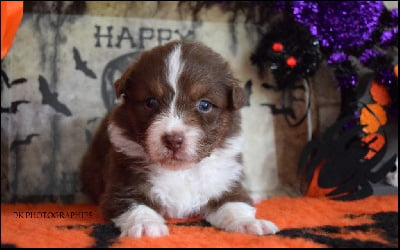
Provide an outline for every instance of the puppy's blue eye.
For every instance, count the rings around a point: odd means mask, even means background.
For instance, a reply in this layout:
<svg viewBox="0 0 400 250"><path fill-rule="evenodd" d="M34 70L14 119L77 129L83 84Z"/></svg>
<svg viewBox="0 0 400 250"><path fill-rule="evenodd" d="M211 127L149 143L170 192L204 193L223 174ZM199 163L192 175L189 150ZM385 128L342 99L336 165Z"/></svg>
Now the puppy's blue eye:
<svg viewBox="0 0 400 250"><path fill-rule="evenodd" d="M150 98L146 99L145 103L146 107L148 107L150 109L154 109L158 107L158 102L156 98Z"/></svg>
<svg viewBox="0 0 400 250"><path fill-rule="evenodd" d="M197 109L201 112L206 113L211 111L213 105L208 101L204 100L200 100L197 104Z"/></svg>

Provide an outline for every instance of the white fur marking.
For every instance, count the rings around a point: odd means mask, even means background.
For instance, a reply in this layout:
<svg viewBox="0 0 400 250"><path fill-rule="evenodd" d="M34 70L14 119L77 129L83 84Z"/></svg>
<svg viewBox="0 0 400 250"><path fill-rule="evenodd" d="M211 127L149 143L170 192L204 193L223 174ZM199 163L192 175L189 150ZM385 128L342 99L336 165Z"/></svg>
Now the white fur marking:
<svg viewBox="0 0 400 250"><path fill-rule="evenodd" d="M178 79L183 67L183 63L182 63L180 58L181 56L181 45L176 45L178 46L175 46L171 53L169 55L167 59L168 74L167 76L168 82L176 93L177 90L177 83Z"/></svg>
<svg viewBox="0 0 400 250"><path fill-rule="evenodd" d="M143 236L158 237L165 236L169 234L168 228L165 224L163 217L156 212L152 209L144 205L139 205L132 208L112 220L116 226L120 228L121 232L120 237L132 237L139 238Z"/></svg>
<svg viewBox="0 0 400 250"><path fill-rule="evenodd" d="M108 132L109 138L111 142L115 148L117 152L120 152L128 156L133 157L141 157L145 155L146 155L142 146L135 142L127 138L123 135L123 130L119 127L114 124L115 123L110 123L108 126Z"/></svg>
<svg viewBox="0 0 400 250"><path fill-rule="evenodd" d="M227 139L223 148L218 148L213 151L210 156L205 158L198 163L186 169L172 170L157 165L153 166L149 176L149 181L153 186L150 192L150 197L158 202L162 205L165 214L170 217L181 218L192 215L198 214L203 207L207 204L210 199L219 197L222 193L231 189L232 185L235 181L239 180L242 172L242 165L238 163L236 157L241 151L241 147L243 139L242 135Z"/></svg>
<svg viewBox="0 0 400 250"><path fill-rule="evenodd" d="M177 44L169 55L166 61L166 67L168 68L167 75L168 82L171 87L172 87L175 93L170 108L170 113L175 115L176 111L176 99L178 95L178 80L184 66L184 64L181 60L181 46L179 43L178 46Z"/></svg>
<svg viewBox="0 0 400 250"><path fill-rule="evenodd" d="M278 227L270 221L256 219L255 216L256 209L248 204L241 202L228 202L222 206L216 211L207 215L206 216L206 220L211 224L216 227L223 229L227 231L260 235L270 234L274 234L279 231Z"/></svg>

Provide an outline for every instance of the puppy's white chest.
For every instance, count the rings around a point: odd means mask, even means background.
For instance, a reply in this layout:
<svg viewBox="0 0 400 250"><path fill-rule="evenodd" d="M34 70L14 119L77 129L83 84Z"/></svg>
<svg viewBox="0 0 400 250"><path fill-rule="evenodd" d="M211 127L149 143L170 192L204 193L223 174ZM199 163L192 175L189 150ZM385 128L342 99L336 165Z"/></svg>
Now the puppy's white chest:
<svg viewBox="0 0 400 250"><path fill-rule="evenodd" d="M205 159L198 164L188 169L180 170L171 170L162 168L158 168L150 174L149 179L153 186L150 191L150 195L152 199L161 205L163 213L170 217L177 218L181 218L197 214L201 211L200 210L210 199L219 197L223 192L228 191L231 187L233 182L240 178L241 170L241 165L233 158L218 160L212 155Z"/></svg>

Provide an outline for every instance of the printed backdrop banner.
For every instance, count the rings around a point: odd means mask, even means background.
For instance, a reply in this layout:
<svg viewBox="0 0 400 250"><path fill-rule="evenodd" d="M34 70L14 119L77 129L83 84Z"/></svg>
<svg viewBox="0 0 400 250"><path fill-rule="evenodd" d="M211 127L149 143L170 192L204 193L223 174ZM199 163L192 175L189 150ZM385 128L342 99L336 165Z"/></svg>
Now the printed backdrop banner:
<svg viewBox="0 0 400 250"><path fill-rule="evenodd" d="M249 99L248 103L243 109L243 127L245 135L244 154L245 170L248 177L246 184L253 193L262 193L275 187L277 183L275 142L273 118L268 107L261 104L275 102L277 94L262 88L255 68L250 63L250 56L258 38L248 25L237 23L233 32L229 23L221 23L111 17L38 14L26 14L16 35L12 49L2 62L1 122L2 142L8 145L6 173L9 194L17 200L53 199L57 197L69 201L79 191L78 168L79 162L100 120L115 103L113 84L127 67L143 51L176 39L188 39L201 41L211 47L229 61L237 77L246 89Z"/></svg>

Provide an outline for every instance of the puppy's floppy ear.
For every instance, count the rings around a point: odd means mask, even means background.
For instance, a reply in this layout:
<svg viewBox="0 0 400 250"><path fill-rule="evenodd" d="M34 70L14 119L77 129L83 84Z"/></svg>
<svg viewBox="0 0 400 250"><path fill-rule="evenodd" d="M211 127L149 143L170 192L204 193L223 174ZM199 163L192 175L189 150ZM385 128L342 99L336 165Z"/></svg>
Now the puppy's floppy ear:
<svg viewBox="0 0 400 250"><path fill-rule="evenodd" d="M232 101L232 106L234 110L235 110L239 109L243 107L246 101L245 92L243 88L240 85L235 83L232 87L231 95Z"/></svg>
<svg viewBox="0 0 400 250"><path fill-rule="evenodd" d="M118 98L124 95L126 95L131 81L132 81L131 76L136 64L137 63L133 64L127 69L125 71L120 78L116 81L115 80L114 87L115 93L117 97Z"/></svg>
<svg viewBox="0 0 400 250"><path fill-rule="evenodd" d="M122 77L118 79L114 84L114 88L117 99L118 98L123 94L125 93L125 88L126 80Z"/></svg>

